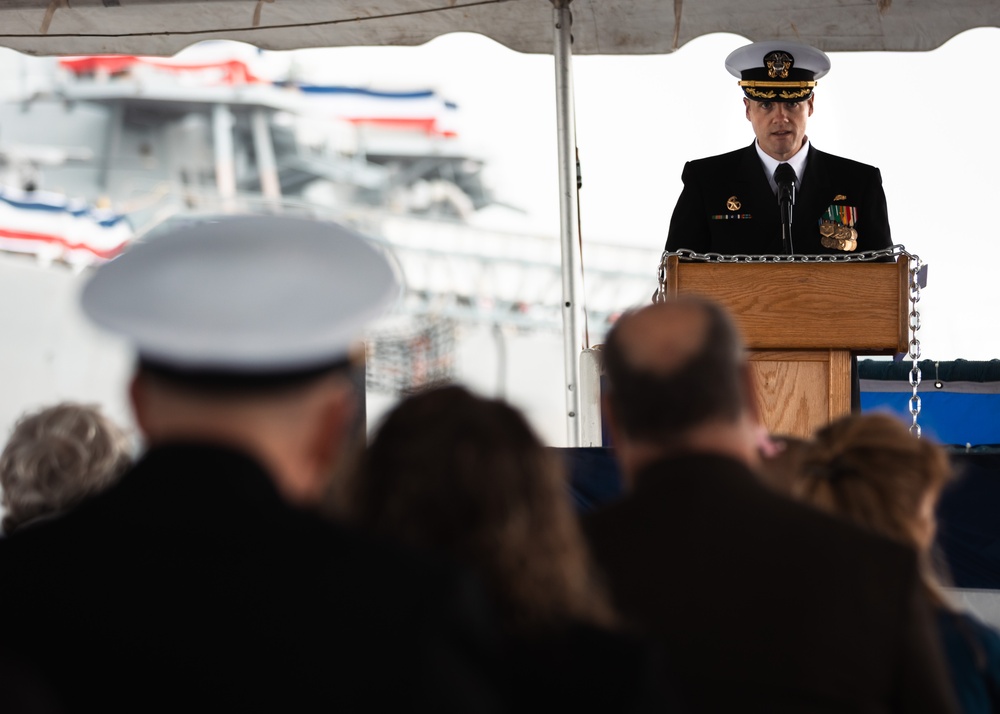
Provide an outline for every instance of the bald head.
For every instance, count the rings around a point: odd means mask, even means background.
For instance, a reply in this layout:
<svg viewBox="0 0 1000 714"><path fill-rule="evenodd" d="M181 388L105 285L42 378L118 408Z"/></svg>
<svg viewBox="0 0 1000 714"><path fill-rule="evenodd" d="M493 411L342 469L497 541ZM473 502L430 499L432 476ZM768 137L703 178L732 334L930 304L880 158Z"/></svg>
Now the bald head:
<svg viewBox="0 0 1000 714"><path fill-rule="evenodd" d="M651 306L624 316L616 327L614 338L632 367L660 375L668 375L687 364L703 347L708 326L708 317L701 303L681 302L674 301Z"/></svg>
<svg viewBox="0 0 1000 714"><path fill-rule="evenodd" d="M657 444L675 442L690 430L708 422L736 422L748 407L742 342L733 324L722 308L701 298L683 297L668 302L650 306L623 316L609 334L603 351L609 402L617 426L627 438Z"/></svg>

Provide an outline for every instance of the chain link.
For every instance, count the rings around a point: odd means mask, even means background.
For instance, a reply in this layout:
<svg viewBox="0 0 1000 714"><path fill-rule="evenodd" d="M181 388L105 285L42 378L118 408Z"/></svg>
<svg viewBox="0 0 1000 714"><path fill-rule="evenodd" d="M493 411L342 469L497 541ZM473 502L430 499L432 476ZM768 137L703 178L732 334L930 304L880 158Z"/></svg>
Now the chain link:
<svg viewBox="0 0 1000 714"><path fill-rule="evenodd" d="M912 417L912 423L909 429L911 433L919 439L921 435L921 428L918 422L921 409L921 400L918 390L921 380L921 371L919 365L919 360L921 356L921 346L917 334L920 328L920 316L917 306L920 299L920 291L919 274L922 267L922 262L918 256L904 252L909 261L909 297L911 309L908 323L910 340L908 355L912 362L909 380L912 390L912 394L909 401L909 410Z"/></svg>
<svg viewBox="0 0 1000 714"><path fill-rule="evenodd" d="M918 256L907 251L903 245L898 244L885 249L855 253L812 255L781 255L773 254L755 255L741 254L725 255L718 253L699 253L686 249L663 252L658 267L658 288L653 297L653 303L664 302L667 298L666 273L667 259L674 256L686 261L726 263L829 263L869 262L885 257L904 257L908 260L910 313L908 318L909 344L908 356L913 363L908 380L913 390L909 400L909 412L912 417L910 433L920 439L922 431L918 421L921 410L921 401L919 390L922 376L919 364L921 349L917 334L920 328L920 315L916 305L920 299L919 274L923 264Z"/></svg>

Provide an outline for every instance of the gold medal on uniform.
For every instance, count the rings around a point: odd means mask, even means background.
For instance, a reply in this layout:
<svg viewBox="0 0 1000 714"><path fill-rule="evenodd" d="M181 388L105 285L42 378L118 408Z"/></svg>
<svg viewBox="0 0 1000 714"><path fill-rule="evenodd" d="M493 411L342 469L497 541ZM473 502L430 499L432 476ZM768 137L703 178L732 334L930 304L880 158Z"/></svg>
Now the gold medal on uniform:
<svg viewBox="0 0 1000 714"><path fill-rule="evenodd" d="M847 206L829 205L819 223L819 230L821 238L821 244L827 248L847 252L855 251L857 247L858 232L854 227L857 219L857 207Z"/></svg>

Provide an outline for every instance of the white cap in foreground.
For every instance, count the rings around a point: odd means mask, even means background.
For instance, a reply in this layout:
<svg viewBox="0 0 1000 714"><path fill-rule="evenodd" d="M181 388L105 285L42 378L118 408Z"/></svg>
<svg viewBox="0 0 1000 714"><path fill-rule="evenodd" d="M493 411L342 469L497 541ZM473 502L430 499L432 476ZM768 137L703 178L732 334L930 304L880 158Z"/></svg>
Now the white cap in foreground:
<svg viewBox="0 0 1000 714"><path fill-rule="evenodd" d="M312 369L344 359L366 324L383 312L400 293L399 281L385 256L355 232L332 223L300 218L258 215L214 218L170 229L131 248L120 257L100 267L82 291L82 309L95 323L132 341L141 358L180 372L201 371L264 376Z"/></svg>

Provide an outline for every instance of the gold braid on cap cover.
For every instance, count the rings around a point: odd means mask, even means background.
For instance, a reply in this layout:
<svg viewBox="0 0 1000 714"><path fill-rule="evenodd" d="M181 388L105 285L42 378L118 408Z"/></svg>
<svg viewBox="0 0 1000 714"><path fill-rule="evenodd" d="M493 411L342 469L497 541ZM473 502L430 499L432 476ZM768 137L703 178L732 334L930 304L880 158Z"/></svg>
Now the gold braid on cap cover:
<svg viewBox="0 0 1000 714"><path fill-rule="evenodd" d="M817 80L781 81L740 80L738 84L742 87L780 88L798 87L802 88L814 88L817 84Z"/></svg>
<svg viewBox="0 0 1000 714"><path fill-rule="evenodd" d="M748 96L759 99L773 99L779 96L785 100L801 99L810 95L813 87L818 83L814 81L790 82L785 83L777 82L766 82L740 81L739 84ZM784 90L779 93L772 91L761 91L753 87L755 86L778 87L799 86L803 88L798 91L788 91Z"/></svg>

